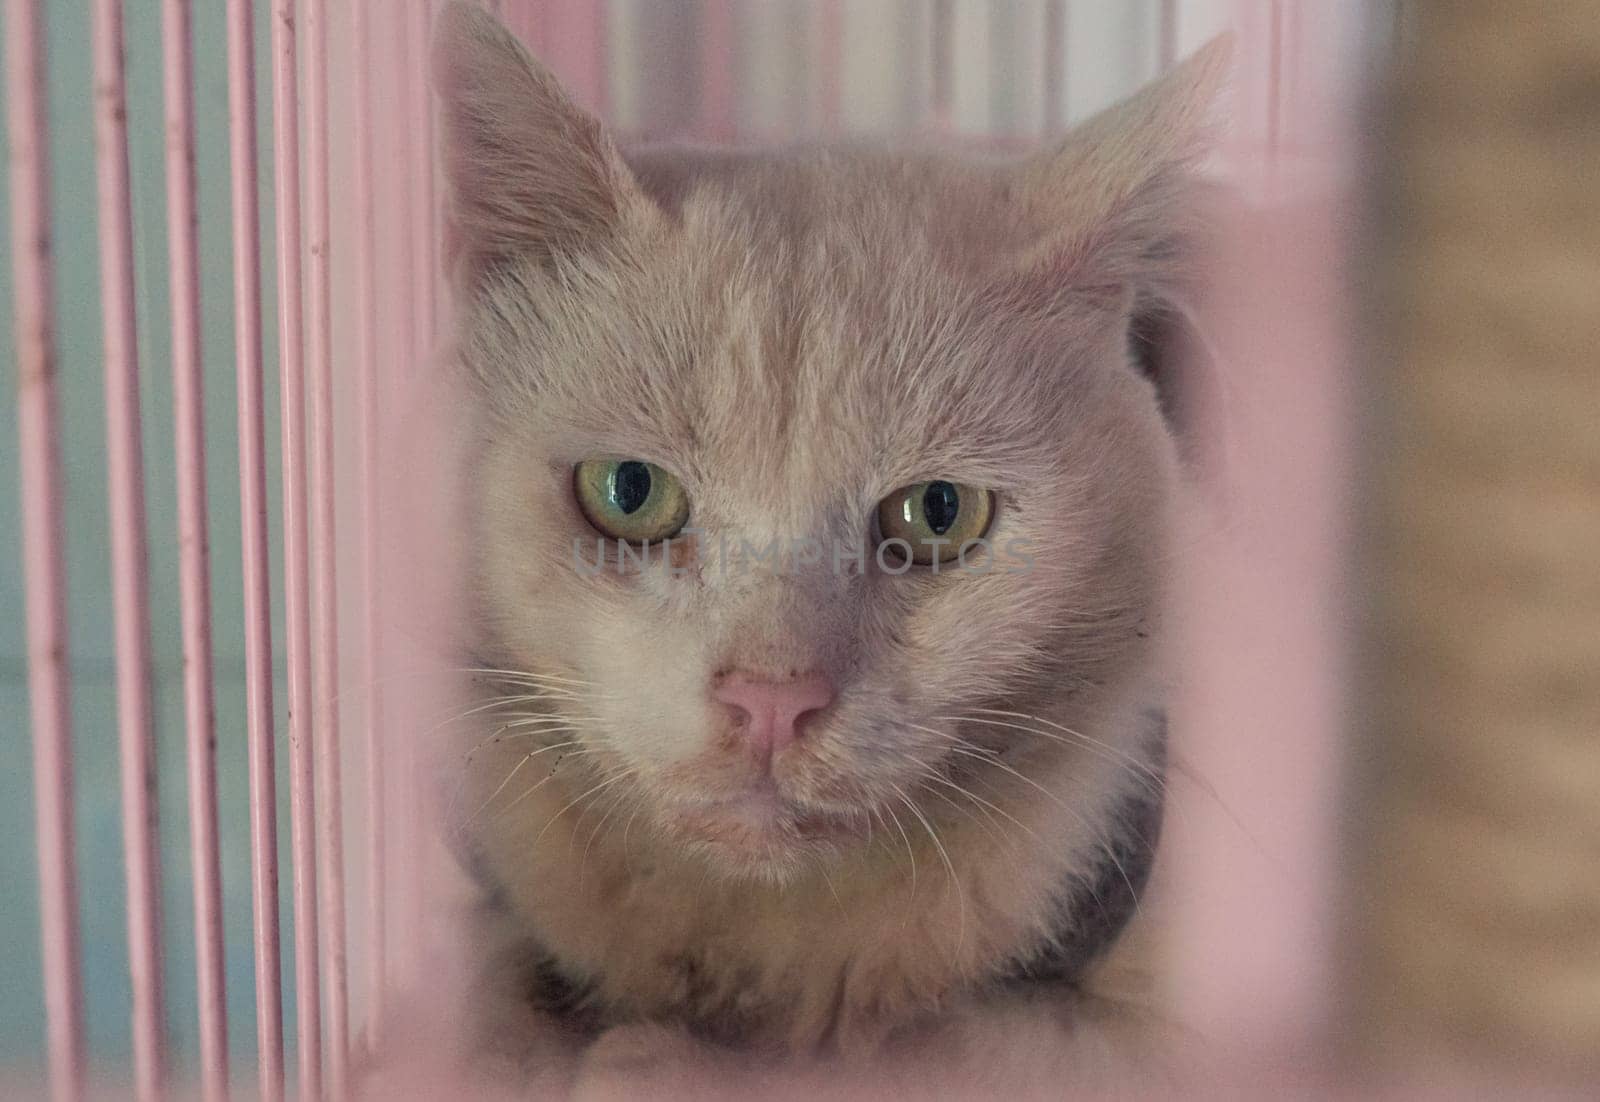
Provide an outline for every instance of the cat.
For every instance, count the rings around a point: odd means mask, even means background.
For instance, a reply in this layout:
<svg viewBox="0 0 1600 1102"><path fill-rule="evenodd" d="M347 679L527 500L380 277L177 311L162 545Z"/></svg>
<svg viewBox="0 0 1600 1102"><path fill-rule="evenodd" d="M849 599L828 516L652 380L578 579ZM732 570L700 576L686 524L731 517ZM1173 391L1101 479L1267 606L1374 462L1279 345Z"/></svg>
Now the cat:
<svg viewBox="0 0 1600 1102"><path fill-rule="evenodd" d="M476 1006L483 1063L557 1091L601 1085L698 1096L718 1086L1007 1093L1101 1087L1143 1060L1141 1014L1102 993L1140 908L1159 833L1165 764L1163 606L1186 480L1181 396L1151 337L1193 283L1208 223L1200 178L1229 47L1217 41L1157 82L1028 157L845 143L765 149L621 148L487 12L454 2L437 19L434 53L447 191L445 255L457 314L451 352L468 405L463 506L476 712L462 748L453 840L483 890Z"/></svg>

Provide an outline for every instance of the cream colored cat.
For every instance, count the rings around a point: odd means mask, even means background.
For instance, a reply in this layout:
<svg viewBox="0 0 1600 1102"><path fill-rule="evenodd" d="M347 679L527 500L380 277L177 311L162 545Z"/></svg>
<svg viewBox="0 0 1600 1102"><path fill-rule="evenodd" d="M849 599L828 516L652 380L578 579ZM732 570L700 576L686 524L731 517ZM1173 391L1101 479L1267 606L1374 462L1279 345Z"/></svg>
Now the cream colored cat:
<svg viewBox="0 0 1600 1102"><path fill-rule="evenodd" d="M1189 278L1199 225L1193 175L1226 54L1216 45L1143 93L1025 160L840 145L771 150L619 149L490 16L458 3L440 17L434 66L444 109L450 264L459 317L453 354L467 378L473 412L467 495L474 665L484 670L455 831L484 893L483 1051L531 1086L630 1091L880 1089L982 1094L1103 1087L1138 1052L1138 1016L1089 993L1150 872L1165 760L1160 652L1164 579L1180 497L1173 395L1140 347Z"/></svg>

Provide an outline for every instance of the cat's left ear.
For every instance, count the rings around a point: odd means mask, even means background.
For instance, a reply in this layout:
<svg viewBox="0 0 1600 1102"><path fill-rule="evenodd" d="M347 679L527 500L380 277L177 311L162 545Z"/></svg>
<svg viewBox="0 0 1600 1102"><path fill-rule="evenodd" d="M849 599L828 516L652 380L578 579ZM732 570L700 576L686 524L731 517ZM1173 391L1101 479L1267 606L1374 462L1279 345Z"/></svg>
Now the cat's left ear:
<svg viewBox="0 0 1600 1102"><path fill-rule="evenodd" d="M489 12L464 0L450 0L436 19L432 70L442 109L442 149L446 185L446 262L453 275L471 285L506 264L530 261L548 270L581 255L601 254L626 233L656 226L660 214L636 182L602 123L577 105L549 72Z"/></svg>
<svg viewBox="0 0 1600 1102"><path fill-rule="evenodd" d="M1046 277L1060 290L1090 293L1119 287L1157 287L1189 276L1182 266L1191 259L1193 236L1203 228L1203 188L1197 170L1213 148L1220 95L1231 67L1232 37L1223 34L1141 91L1074 128L1060 143L1029 158L1022 167L1019 191L1026 221L1038 229L1038 237L1018 260L1023 271Z"/></svg>

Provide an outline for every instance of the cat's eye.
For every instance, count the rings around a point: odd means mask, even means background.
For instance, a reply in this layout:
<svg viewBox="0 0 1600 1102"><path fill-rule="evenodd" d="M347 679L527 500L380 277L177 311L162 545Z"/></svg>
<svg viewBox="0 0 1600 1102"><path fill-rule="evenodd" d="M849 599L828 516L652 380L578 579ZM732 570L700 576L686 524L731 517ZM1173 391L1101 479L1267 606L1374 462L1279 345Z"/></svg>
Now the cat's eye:
<svg viewBox="0 0 1600 1102"><path fill-rule="evenodd" d="M960 558L964 546L983 537L989 528L994 512L994 493L979 487L939 479L906 486L882 500L878 508L878 525L887 550L920 565L951 562Z"/></svg>
<svg viewBox="0 0 1600 1102"><path fill-rule="evenodd" d="M639 543L670 539L684 527L689 515L689 499L678 479L656 465L633 459L597 459L579 462L574 469L574 494L582 512L591 525L604 535L630 542Z"/></svg>

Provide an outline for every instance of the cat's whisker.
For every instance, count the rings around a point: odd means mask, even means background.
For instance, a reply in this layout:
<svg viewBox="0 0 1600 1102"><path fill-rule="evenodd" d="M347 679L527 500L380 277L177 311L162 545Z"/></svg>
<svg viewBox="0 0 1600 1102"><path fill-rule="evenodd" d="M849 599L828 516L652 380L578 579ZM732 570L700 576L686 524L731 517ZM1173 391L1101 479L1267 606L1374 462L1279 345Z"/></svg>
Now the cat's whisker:
<svg viewBox="0 0 1600 1102"><path fill-rule="evenodd" d="M968 749L959 745L949 746L949 752L990 764L1030 786L1045 796L1086 830L1093 841L1108 857L1127 886L1137 911L1139 907L1138 893L1120 859L1103 832L1096 829L1085 816L1068 805L1060 796L999 759L993 751L984 751L979 748ZM988 801L984 802L1024 829L1028 829L1015 818ZM949 733L908 723L909 726L935 734ZM1037 839L1038 835L1029 829L1029 834Z"/></svg>
<svg viewBox="0 0 1600 1102"><path fill-rule="evenodd" d="M936 716L932 718L955 723L975 723L997 728L1019 731L1076 748L1096 750L1108 759L1137 770L1148 769L1146 765L1125 752L1064 726L1027 713L999 709L977 708L968 713ZM1010 720L1029 722L1006 722Z"/></svg>
<svg viewBox="0 0 1600 1102"><path fill-rule="evenodd" d="M569 842L569 855L572 847L576 845L576 834L591 811L595 809L599 801L597 800L592 802L581 811L578 818L573 825L573 834ZM613 806L617 793L612 793L613 804L607 804L608 808ZM605 820L603 816L596 828L603 824ZM594 834L592 830L589 840L592 844ZM581 868L580 870L580 884L581 882Z"/></svg>
<svg viewBox="0 0 1600 1102"><path fill-rule="evenodd" d="M641 797L633 801L633 813L628 816L626 824L631 824L634 817L643 805L644 785L640 783L636 783L632 791ZM608 844L610 839L616 832L617 825L614 821L606 834L601 840L602 845ZM627 835L625 826L622 841L622 855L625 866L628 858L626 848L627 840Z"/></svg>
<svg viewBox="0 0 1600 1102"><path fill-rule="evenodd" d="M598 835L617 808L625 800L629 793L626 788L614 794L604 814L590 833L581 856L578 874L578 884L581 890L589 853ZM575 844L576 830L583 820L581 815L578 822L574 827L574 834L571 844Z"/></svg>
<svg viewBox="0 0 1600 1102"><path fill-rule="evenodd" d="M544 747L527 754L516 763L501 782L485 801L483 805L463 824L463 828L472 825L500 795L520 771L525 766L536 757L553 750L580 745L576 740Z"/></svg>
<svg viewBox="0 0 1600 1102"><path fill-rule="evenodd" d="M532 797L541 786L556 778L555 770L561 762L575 758L599 754L596 749L581 747L576 749L568 750L557 758L550 774L520 794L509 803L497 811L489 820L489 825L497 822L525 800ZM552 749L555 747L548 747L544 749Z"/></svg>
<svg viewBox="0 0 1600 1102"><path fill-rule="evenodd" d="M506 720L489 734L477 740L463 755L463 761L469 762L486 747L513 738L546 738L553 735L578 734L594 730L598 724L589 717L551 713L509 712L502 715Z"/></svg>
<svg viewBox="0 0 1600 1102"><path fill-rule="evenodd" d="M1035 842L1043 844L1043 839L1032 829L1005 810L992 802L985 799L956 783L942 778L938 778L942 782L961 792L978 804L1000 815L1025 833Z"/></svg>
<svg viewBox="0 0 1600 1102"><path fill-rule="evenodd" d="M501 669L485 667L453 667L450 672L487 676L513 681L568 685L591 690L598 688L594 683L585 680L529 671Z"/></svg>
<svg viewBox="0 0 1600 1102"><path fill-rule="evenodd" d="M1133 757L1095 740L1079 741L1056 732L1020 723L1014 723L977 715L943 716L934 718L961 723L971 723L999 729L1014 730L1074 747L1133 773L1140 784L1153 793L1160 794L1166 791L1167 782L1160 772ZM1078 732L1068 732L1074 736Z"/></svg>
<svg viewBox="0 0 1600 1102"><path fill-rule="evenodd" d="M482 710L489 710L496 707L509 707L514 705L563 707L582 702L581 697L561 691L541 689L533 693L508 693L478 698L474 706Z"/></svg>
<svg viewBox="0 0 1600 1102"><path fill-rule="evenodd" d="M645 805L642 800L637 803L633 812L629 817L624 827L621 845L624 864L631 870L629 851L629 834L632 824Z"/></svg>
<svg viewBox="0 0 1600 1102"><path fill-rule="evenodd" d="M418 737L428 738L453 725L513 704L535 703L548 698L529 696L497 697L479 701L459 711L452 711L420 732ZM516 714L530 715L535 714L525 712Z"/></svg>
<svg viewBox="0 0 1600 1102"><path fill-rule="evenodd" d="M533 737L546 738L554 736L577 735L582 734L578 729L567 726L542 727L535 731L522 731L508 732L508 726L503 726L476 742L463 754L462 763L469 766L477 755L490 746L499 744L511 738ZM561 745L575 745L578 743L574 742Z"/></svg>
<svg viewBox="0 0 1600 1102"><path fill-rule="evenodd" d="M924 828L943 862L948 878L949 887L956 892L958 907L958 935L953 960L959 960L964 946L967 907L965 893L958 875L946 849L929 820L902 789L895 785L894 789L901 801Z"/></svg>
<svg viewBox="0 0 1600 1102"><path fill-rule="evenodd" d="M591 796L615 784L628 779L634 773L630 767L622 766L619 771L579 795L555 813L534 838L530 844L530 848L536 848L544 835L566 812L577 806Z"/></svg>
<svg viewBox="0 0 1600 1102"><path fill-rule="evenodd" d="M988 810L976 803L977 798L961 785L949 780L930 767L925 767L923 778L917 786L947 803L993 839L1011 856L1012 839L1003 831ZM982 815L982 820L970 809L942 791L926 787L930 780L955 791L973 801L978 813Z"/></svg>
<svg viewBox="0 0 1600 1102"><path fill-rule="evenodd" d="M445 665L424 664L404 669L392 669L382 674L342 678L340 688L330 699L341 704L349 694L387 687L397 682L413 682L419 677L449 675L479 675L515 684L530 685L546 685L551 688L571 692L582 689L584 695L603 699L612 698L611 694L592 683L569 678L560 678L523 671L501 670L478 667L460 667Z"/></svg>
<svg viewBox="0 0 1600 1102"><path fill-rule="evenodd" d="M580 728L592 730L601 728L604 721L598 717L577 714L533 712L507 712L508 721L507 728L520 729L526 727L537 727L543 720L550 720Z"/></svg>
<svg viewBox="0 0 1600 1102"><path fill-rule="evenodd" d="M507 815L524 801L530 798L541 788L556 778L553 772L525 790L506 805L494 813L485 826L491 826Z"/></svg>
<svg viewBox="0 0 1600 1102"><path fill-rule="evenodd" d="M975 757L989 762L1001 770L1028 785L1049 799L1087 831L1091 838L1110 860L1125 883L1134 900L1135 910L1139 909L1138 894L1125 868L1103 832L1095 828L1084 815L1072 807L1057 794L994 756L977 754L956 746L950 752Z"/></svg>
<svg viewBox="0 0 1600 1102"><path fill-rule="evenodd" d="M576 732L582 729L580 725L572 722L565 717L555 716L525 716L509 719L494 730L496 737L533 737L553 731L568 730Z"/></svg>
<svg viewBox="0 0 1600 1102"><path fill-rule="evenodd" d="M1147 775L1159 784L1164 785L1166 780L1160 771L1130 754L1081 732L1040 716L998 709L978 708L973 711L982 715L1004 716L1039 723L1078 740L1080 745L1097 748L1131 768ZM968 716L967 719L978 719L978 716ZM963 717L953 717L958 720ZM1045 732L1034 731L1040 734Z"/></svg>
<svg viewBox="0 0 1600 1102"><path fill-rule="evenodd" d="M1069 745L1077 745L1101 758L1126 767L1135 774L1142 787L1153 796L1164 797L1170 790L1170 781L1165 773L1127 753L1075 730L1034 715L993 709L978 709L975 711L1017 718L1028 719L1047 724L1060 732L1082 741L1076 743L1053 732L1023 725L1011 724L977 715L942 717L956 722L969 722L1003 728L1020 730L1043 737L1057 740ZM1180 818L1184 818L1184 811L1181 804L1173 804ZM1213 791L1209 794L1220 807L1221 802Z"/></svg>
<svg viewBox="0 0 1600 1102"><path fill-rule="evenodd" d="M889 815L900 834L904 843L910 866L910 882L912 899L916 896L917 872L914 851L909 836L892 807L885 805L882 810Z"/></svg>
<svg viewBox="0 0 1600 1102"><path fill-rule="evenodd" d="M462 825L464 829L471 827L528 763L534 756L530 754L515 763L506 776L478 809Z"/></svg>
<svg viewBox="0 0 1600 1102"><path fill-rule="evenodd" d="M847 918L848 914L837 889L827 871L826 864L822 859L814 860L814 866L821 875L831 895L839 909L841 918Z"/></svg>

